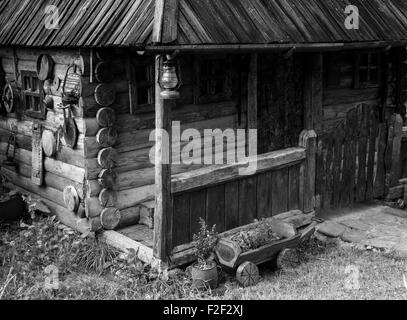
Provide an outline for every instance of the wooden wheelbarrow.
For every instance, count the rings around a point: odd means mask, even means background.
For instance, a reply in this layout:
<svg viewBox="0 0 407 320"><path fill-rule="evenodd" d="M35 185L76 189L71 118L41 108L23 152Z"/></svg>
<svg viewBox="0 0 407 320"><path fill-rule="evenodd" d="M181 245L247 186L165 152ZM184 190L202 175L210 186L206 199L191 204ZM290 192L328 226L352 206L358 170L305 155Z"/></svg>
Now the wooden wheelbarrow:
<svg viewBox="0 0 407 320"><path fill-rule="evenodd" d="M309 224L297 229L294 235L287 237L284 230L278 231L279 229L273 231L283 239L268 244L256 249L243 252L239 245L228 237L220 240L216 249L216 255L221 266L228 272L236 272L236 279L242 286L247 287L257 284L260 279L258 265L271 261L273 268L277 269L281 267L281 260L287 251L296 247L310 237L315 232L316 222L312 222ZM242 227L229 231L227 235L242 231Z"/></svg>

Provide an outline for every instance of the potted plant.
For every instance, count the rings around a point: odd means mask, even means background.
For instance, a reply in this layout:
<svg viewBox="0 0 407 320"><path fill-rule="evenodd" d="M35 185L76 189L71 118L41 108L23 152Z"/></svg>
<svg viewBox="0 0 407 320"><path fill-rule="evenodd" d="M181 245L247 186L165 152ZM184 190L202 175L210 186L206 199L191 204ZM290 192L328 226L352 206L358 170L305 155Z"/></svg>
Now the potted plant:
<svg viewBox="0 0 407 320"><path fill-rule="evenodd" d="M216 224L211 228L208 227L205 221L201 217L200 222L200 231L196 234L193 235L193 245L195 249L195 254L197 261L191 268L191 275L194 286L199 289L208 289L206 288L214 289L218 287L218 273L217 264L214 259L215 255L215 249L218 243L219 237L216 231Z"/></svg>

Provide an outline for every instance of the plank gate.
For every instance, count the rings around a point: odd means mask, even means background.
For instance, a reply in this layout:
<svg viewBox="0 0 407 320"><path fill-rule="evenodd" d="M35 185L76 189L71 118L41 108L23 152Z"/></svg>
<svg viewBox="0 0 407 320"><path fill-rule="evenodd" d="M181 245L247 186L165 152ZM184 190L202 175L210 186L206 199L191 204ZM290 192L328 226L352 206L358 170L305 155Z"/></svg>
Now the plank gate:
<svg viewBox="0 0 407 320"><path fill-rule="evenodd" d="M398 185L398 181L401 173L400 156L402 128L402 121L400 115L393 115L387 123L379 123L378 108L363 104L348 112L345 120L337 126L334 130L320 134L318 138L316 179L316 190L317 206L321 209L338 208L351 206L352 204L386 196L390 189Z"/></svg>

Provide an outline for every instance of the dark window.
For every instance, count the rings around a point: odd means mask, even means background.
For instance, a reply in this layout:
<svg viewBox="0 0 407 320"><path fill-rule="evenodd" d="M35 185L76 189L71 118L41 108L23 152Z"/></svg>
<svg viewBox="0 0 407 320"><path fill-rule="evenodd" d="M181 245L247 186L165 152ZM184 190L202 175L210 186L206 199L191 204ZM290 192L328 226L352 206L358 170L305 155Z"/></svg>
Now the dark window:
<svg viewBox="0 0 407 320"><path fill-rule="evenodd" d="M37 74L35 72L27 71L21 71L22 83L22 97L26 115L35 118L41 119L45 119L46 115L46 109L42 102L43 98L43 83L37 78Z"/></svg>
<svg viewBox="0 0 407 320"><path fill-rule="evenodd" d="M380 85L381 67L381 52L359 52L356 54L355 73L355 88L376 87Z"/></svg>
<svg viewBox="0 0 407 320"><path fill-rule="evenodd" d="M230 98L229 82L228 79L229 75L228 60L225 58L212 58L207 57L203 58L195 59L195 66L194 93L195 103L206 103L223 100L226 100Z"/></svg>
<svg viewBox="0 0 407 320"><path fill-rule="evenodd" d="M344 51L342 52L329 52L324 54L323 62L324 68L324 86L328 88L352 88L354 81L354 54L350 51Z"/></svg>
<svg viewBox="0 0 407 320"><path fill-rule="evenodd" d="M135 67L135 74L137 85L137 106L148 105L154 104L154 73L153 66L150 64L146 65L139 65Z"/></svg>

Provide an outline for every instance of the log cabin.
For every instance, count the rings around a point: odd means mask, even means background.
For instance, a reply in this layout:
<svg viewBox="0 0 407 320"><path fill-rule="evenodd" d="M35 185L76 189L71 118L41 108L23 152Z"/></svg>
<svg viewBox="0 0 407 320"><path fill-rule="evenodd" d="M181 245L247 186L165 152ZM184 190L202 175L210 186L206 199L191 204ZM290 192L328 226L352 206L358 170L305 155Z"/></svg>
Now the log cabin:
<svg viewBox="0 0 407 320"><path fill-rule="evenodd" d="M193 259L191 241L201 217L222 232L290 210L301 210L305 213L318 212L327 208L337 208L372 199L402 197L407 176L407 46L407 4L402 0L352 0L357 9L358 29L346 27L348 0L298 0L120 0L3 0L0 4L0 83L2 95L0 122L0 166L9 186L42 201L67 225L81 232L95 231L103 241L123 249L133 248L142 260L152 264L164 262L172 266L188 263ZM237 146L243 147L245 157L252 148L248 130L256 130L255 149L256 171L248 176L239 173L250 161L242 163L235 157ZM197 139L216 129L221 133L219 144L212 135L207 144ZM185 161L178 161L181 150ZM239 136L239 129L247 133Z"/></svg>

